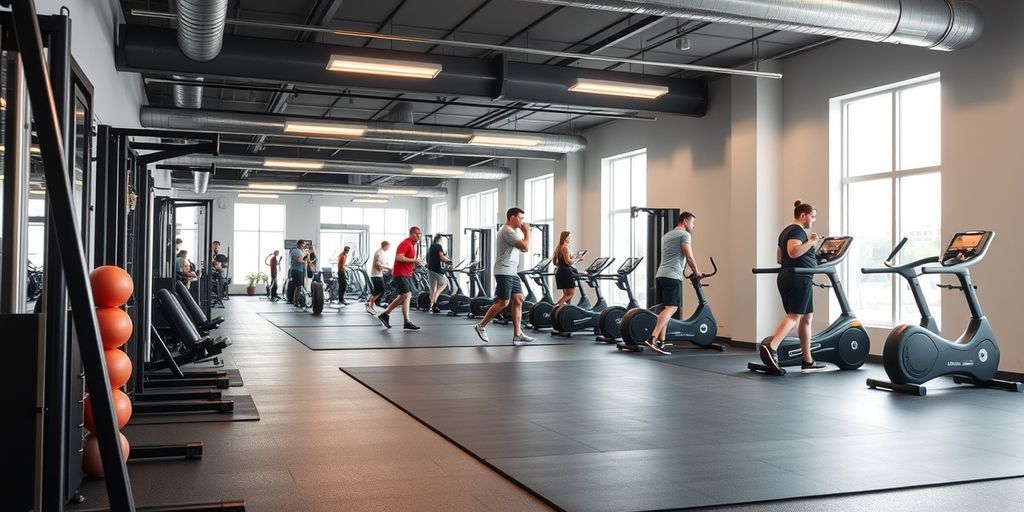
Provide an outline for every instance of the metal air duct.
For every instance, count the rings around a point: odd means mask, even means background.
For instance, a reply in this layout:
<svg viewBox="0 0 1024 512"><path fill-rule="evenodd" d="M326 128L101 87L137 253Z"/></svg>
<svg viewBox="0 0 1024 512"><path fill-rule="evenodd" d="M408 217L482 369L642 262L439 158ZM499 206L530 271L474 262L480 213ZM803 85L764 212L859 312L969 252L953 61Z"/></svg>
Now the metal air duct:
<svg viewBox="0 0 1024 512"><path fill-rule="evenodd" d="M211 173L210 171L200 171L198 170L193 172L193 191L197 194L206 194Z"/></svg>
<svg viewBox="0 0 1024 512"><path fill-rule="evenodd" d="M160 162L166 166L208 167L215 163L218 168L252 169L282 172L375 175L490 180L500 180L509 177L511 173L509 169L502 167L481 166L469 167L452 167L356 161L306 159L294 159L273 157L227 155L187 155L168 159Z"/></svg>
<svg viewBox="0 0 1024 512"><path fill-rule="evenodd" d="M953 50L969 47L981 36L983 24L982 17L976 6L957 0L837 0L827 1L785 0L760 1L740 0L524 0L529 2L620 12L681 18L717 23L723 23L844 38L920 46L940 50Z"/></svg>
<svg viewBox="0 0 1024 512"><path fill-rule="evenodd" d="M227 10L228 0L176 0L178 28L177 36L179 48L189 58L198 62L207 62L214 59L221 50ZM202 105L202 87L196 86L173 85L173 94L175 105L182 108L200 109ZM196 81L203 81L200 76ZM179 79L185 78L174 76Z"/></svg>
<svg viewBox="0 0 1024 512"><path fill-rule="evenodd" d="M286 195L332 194L341 195L366 196L376 195L398 197L447 197L448 189L444 187L400 187L361 185L337 185L314 183L300 183L295 190L260 190L249 188L247 184L215 182L209 184L209 192L247 192Z"/></svg>
<svg viewBox="0 0 1024 512"><path fill-rule="evenodd" d="M200 131L252 135L296 135L317 138L331 138L352 139L352 137L326 134L311 135L301 132L285 132L290 123L310 123L322 128L364 126L366 131L357 140L394 143L411 143L450 146L465 146L488 147L558 153L578 152L586 149L587 141L583 136L516 131L484 130L454 127L445 127L371 121L307 118L291 116L220 111L176 109L144 106L140 108L140 122L143 127L162 129ZM515 145L517 140L535 142L531 145Z"/></svg>

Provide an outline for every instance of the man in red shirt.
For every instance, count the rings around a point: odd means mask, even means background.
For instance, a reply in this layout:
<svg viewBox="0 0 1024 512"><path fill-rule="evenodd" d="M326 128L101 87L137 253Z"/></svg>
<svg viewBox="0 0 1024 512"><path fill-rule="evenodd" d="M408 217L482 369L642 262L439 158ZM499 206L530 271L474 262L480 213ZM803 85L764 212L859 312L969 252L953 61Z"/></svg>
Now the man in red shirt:
<svg viewBox="0 0 1024 512"><path fill-rule="evenodd" d="M377 317L386 328L391 328L389 313L401 304L404 320L403 330L417 330L421 328L411 323L409 314L411 295L413 290L412 275L415 267L424 263L416 258L416 246L422 235L421 229L415 225L409 229L409 236L398 245L392 272L392 281L398 293L396 297L389 305L386 310Z"/></svg>

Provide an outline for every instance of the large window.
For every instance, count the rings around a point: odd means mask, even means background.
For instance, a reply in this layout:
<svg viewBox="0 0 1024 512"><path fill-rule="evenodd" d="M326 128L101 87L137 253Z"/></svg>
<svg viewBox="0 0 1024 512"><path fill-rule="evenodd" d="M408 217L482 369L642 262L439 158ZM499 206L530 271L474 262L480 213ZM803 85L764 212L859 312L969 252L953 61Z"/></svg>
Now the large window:
<svg viewBox="0 0 1024 512"><path fill-rule="evenodd" d="M262 271L269 273L269 268L264 266L264 259L275 250L281 250L285 256L283 260L287 266L287 250L284 246L285 206L277 204L257 204L235 203L235 212L234 247L232 258L231 271L235 283L242 283L248 273Z"/></svg>
<svg viewBox="0 0 1024 512"><path fill-rule="evenodd" d="M197 265L204 259L198 252L197 242L198 224L198 211L199 207L193 207L179 207L174 209L176 226L175 232L177 237L183 241L178 250L183 250L187 251L189 260ZM173 256L177 257L177 253Z"/></svg>
<svg viewBox="0 0 1024 512"><path fill-rule="evenodd" d="M909 239L897 263L904 263L939 254L943 242L941 238L941 88L937 76L837 99L841 142L841 198L843 231L855 238L844 274L851 306L865 323L887 328L900 323L918 323L920 316L905 279L892 274L861 274L859 268L880 266L894 245L905 236ZM923 276L920 282L934 318L942 318L937 276Z"/></svg>
<svg viewBox="0 0 1024 512"><path fill-rule="evenodd" d="M448 228L448 210L446 201L431 205L431 220L429 228L431 234L445 233L449 233Z"/></svg>
<svg viewBox="0 0 1024 512"><path fill-rule="evenodd" d="M549 228L549 237L548 251L549 255L560 234L553 231L554 211L554 201L553 192L554 174L549 174L537 178L525 180L525 187L524 208L530 224L547 224ZM529 253L527 260L531 266L540 261L542 249L540 232L534 231L532 235Z"/></svg>
<svg viewBox="0 0 1024 512"><path fill-rule="evenodd" d="M632 206L646 206L646 150L640 150L602 160L602 241L601 254L616 258L610 270L614 271L628 257L645 257L647 249L646 224L646 216L639 216L633 219L630 210ZM647 284L646 265L640 265L631 276L631 285L638 302L645 305ZM629 300L627 294L616 287L612 281L604 281L602 285L602 291L611 304L626 304ZM598 257L591 252L587 259Z"/></svg>
<svg viewBox="0 0 1024 512"><path fill-rule="evenodd" d="M470 236L463 230L467 228L490 228L493 237L497 225L503 223L505 219L501 219L498 211L497 200L497 189L492 189L487 191L461 196L460 201L460 215L461 237L460 250L461 258L469 258L471 254L470 249ZM493 249L491 259L493 264Z"/></svg>
<svg viewBox="0 0 1024 512"><path fill-rule="evenodd" d="M318 250L323 266L337 265L337 257L345 245L353 247L349 258L350 262L362 261L379 248L382 241L386 240L391 242L393 248L409 235L408 213L407 209L391 208L327 207L320 207L320 246ZM357 246L358 235L352 231L338 228L340 225L353 226L368 226L366 254L362 254Z"/></svg>

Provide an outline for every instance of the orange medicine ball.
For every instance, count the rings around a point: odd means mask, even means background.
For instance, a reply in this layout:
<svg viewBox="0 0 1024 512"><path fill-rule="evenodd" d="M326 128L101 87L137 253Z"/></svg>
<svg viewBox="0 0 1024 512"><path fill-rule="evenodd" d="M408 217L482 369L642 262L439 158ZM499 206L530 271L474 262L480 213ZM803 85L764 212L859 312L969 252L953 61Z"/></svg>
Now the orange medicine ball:
<svg viewBox="0 0 1024 512"><path fill-rule="evenodd" d="M97 307L119 307L127 302L133 292L133 282L130 275L118 266L106 265L94 269L90 274L90 281L93 293L94 302Z"/></svg>
<svg viewBox="0 0 1024 512"><path fill-rule="evenodd" d="M131 335L133 328L131 317L124 311L117 307L105 307L96 309L96 314L100 335L105 349L112 349L117 348L127 342Z"/></svg>

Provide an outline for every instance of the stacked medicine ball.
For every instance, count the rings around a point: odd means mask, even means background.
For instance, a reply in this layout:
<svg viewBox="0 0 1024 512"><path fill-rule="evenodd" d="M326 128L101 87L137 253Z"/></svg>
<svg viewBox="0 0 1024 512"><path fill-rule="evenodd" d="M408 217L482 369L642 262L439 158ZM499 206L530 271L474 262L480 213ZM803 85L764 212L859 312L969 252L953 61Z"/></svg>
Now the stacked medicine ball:
<svg viewBox="0 0 1024 512"><path fill-rule="evenodd" d="M126 425L132 415L132 404L130 398L120 389L129 381L132 371L132 363L130 358L120 347L126 343L131 335L133 327L131 318L122 308L132 294L134 284L129 274L119 267L107 265L96 268L90 275L90 280L96 307L96 315L100 336L104 349L105 365L111 389L111 395L119 429ZM84 402L84 426L91 433L84 439L83 468L86 474L92 476L103 476L103 470L98 443L94 434L95 426L90 399L87 395ZM127 459L130 448L127 438L123 434L119 433L123 457Z"/></svg>

